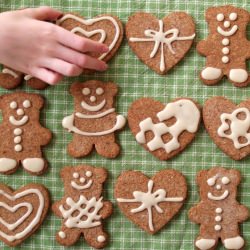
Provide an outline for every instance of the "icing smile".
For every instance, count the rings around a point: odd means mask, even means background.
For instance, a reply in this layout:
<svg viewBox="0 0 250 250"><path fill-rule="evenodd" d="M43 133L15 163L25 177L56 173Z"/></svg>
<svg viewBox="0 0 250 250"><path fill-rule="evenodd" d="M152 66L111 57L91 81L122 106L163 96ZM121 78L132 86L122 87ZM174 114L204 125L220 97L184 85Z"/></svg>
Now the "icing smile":
<svg viewBox="0 0 250 250"><path fill-rule="evenodd" d="M92 184L92 180L90 180L84 185L78 185L75 181L71 181L71 184L73 188L80 190L88 189Z"/></svg>
<svg viewBox="0 0 250 250"><path fill-rule="evenodd" d="M217 28L217 32L222 35L225 36L231 36L235 34L238 29L238 27L239 26L235 25L228 31L223 30L219 25Z"/></svg>
<svg viewBox="0 0 250 250"><path fill-rule="evenodd" d="M10 116L9 119L10 123L13 125L17 126L21 126L27 123L28 119L29 119L27 115L23 116L20 120L16 120L14 116Z"/></svg>
<svg viewBox="0 0 250 250"><path fill-rule="evenodd" d="M208 199L212 200L221 201L219 200L224 200L229 195L229 191L227 190L225 190L223 194L220 196L214 196L210 191L208 194Z"/></svg>
<svg viewBox="0 0 250 250"><path fill-rule="evenodd" d="M85 101L82 101L81 104L82 108L84 108L86 110L94 112L101 110L105 105L106 104L106 100L104 99L101 103L95 106L88 105Z"/></svg>

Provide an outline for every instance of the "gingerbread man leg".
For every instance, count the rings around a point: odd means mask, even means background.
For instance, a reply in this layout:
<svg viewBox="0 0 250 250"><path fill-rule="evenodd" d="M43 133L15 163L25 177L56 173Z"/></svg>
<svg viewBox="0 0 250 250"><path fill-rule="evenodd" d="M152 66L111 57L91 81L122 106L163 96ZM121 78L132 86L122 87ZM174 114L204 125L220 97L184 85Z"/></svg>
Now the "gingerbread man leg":
<svg viewBox="0 0 250 250"><path fill-rule="evenodd" d="M211 237L209 238L205 236L199 235L195 242L195 244L196 248L200 250L213 250L215 249L218 242L218 239L216 238L212 239Z"/></svg>
<svg viewBox="0 0 250 250"><path fill-rule="evenodd" d="M91 142L90 138L84 137L85 136L74 135L74 137L71 143L68 144L68 153L72 156L77 158L86 156L87 155L92 151L93 147L94 146L92 140ZM76 138L79 137L81 138Z"/></svg>
<svg viewBox="0 0 250 250"><path fill-rule="evenodd" d="M241 69L239 68L237 69L232 69L229 71L228 78L234 85L238 87L242 87L247 86L250 81L250 78L247 71L245 69Z"/></svg>
<svg viewBox="0 0 250 250"><path fill-rule="evenodd" d="M223 238L221 240L225 248L230 250L231 249L238 250L243 249L245 242L243 238L238 234L238 230L236 225L235 229L233 234L230 230L223 235L224 236L226 235L226 237L221 237Z"/></svg>
<svg viewBox="0 0 250 250"><path fill-rule="evenodd" d="M70 246L77 242L81 234L81 231L77 228L67 228L66 226L62 226L60 231L57 232L56 237L57 242L62 245L66 246Z"/></svg>
<svg viewBox="0 0 250 250"><path fill-rule="evenodd" d="M15 88L22 83L23 79L23 73L17 71L10 68L8 68L4 66L4 67L1 73L0 74L0 86L6 89L13 89Z"/></svg>
<svg viewBox="0 0 250 250"><path fill-rule="evenodd" d="M18 166L18 161L14 159L10 158L1 157L0 160L0 173L5 174L10 174L14 172L15 172L15 171Z"/></svg>
<svg viewBox="0 0 250 250"><path fill-rule="evenodd" d="M205 84L209 85L213 85L220 81L223 76L223 73L221 69L220 68L212 67L207 67L203 69L200 75L200 77Z"/></svg>
<svg viewBox="0 0 250 250"><path fill-rule="evenodd" d="M120 150L120 146L115 142L115 138L114 134L110 135L109 135L102 138L97 142L96 141L95 147L97 152L102 156L108 158L114 158L119 154Z"/></svg>
<svg viewBox="0 0 250 250"><path fill-rule="evenodd" d="M44 172L47 167L47 161L44 160L41 156L37 157L31 156L33 157L26 158L22 161L22 165L25 170L32 173L36 175L38 175Z"/></svg>
<svg viewBox="0 0 250 250"><path fill-rule="evenodd" d="M93 247L99 249L97 248L102 248L107 244L108 240L108 235L107 233L103 231L102 226L100 226L96 227L87 229L84 230L84 237L87 243Z"/></svg>

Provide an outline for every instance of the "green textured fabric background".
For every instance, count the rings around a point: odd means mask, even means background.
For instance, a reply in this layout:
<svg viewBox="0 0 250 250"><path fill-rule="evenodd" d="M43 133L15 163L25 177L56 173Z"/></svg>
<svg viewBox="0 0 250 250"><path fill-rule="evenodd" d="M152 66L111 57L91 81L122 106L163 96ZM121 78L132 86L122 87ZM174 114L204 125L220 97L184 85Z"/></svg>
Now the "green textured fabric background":
<svg viewBox="0 0 250 250"><path fill-rule="evenodd" d="M46 104L41 116L41 123L53 131L53 141L43 150L50 164L49 171L41 177L32 177L21 168L14 174L10 176L0 176L0 181L15 189L32 182L42 183L50 190L52 202L59 199L63 196L63 185L59 175L60 170L65 166L75 166L81 164L106 167L109 172L109 178L105 186L104 197L114 202L114 213L109 219L105 220L105 229L110 233L110 242L106 249L151 249L185 250L194 249L194 240L198 234L199 226L188 221L187 212L199 199L195 179L196 174L199 170L216 166L221 166L239 169L242 174L242 182L239 189L238 200L250 208L250 157L239 162L233 161L217 148L204 129L202 124L193 143L180 155L166 162L159 161L137 144L128 127L121 131L118 137L123 150L121 154L116 160L109 160L102 158L95 153L86 158L79 160L71 158L66 151L67 144L71 141L72 135L64 130L61 125L63 117L73 112L73 100L68 91L70 84L78 80L83 81L91 79L116 82L120 87L116 105L118 113L126 116L129 105L139 97L152 97L165 103L177 97L192 97L202 105L206 99L213 96L220 95L230 98L237 103L249 97L250 87L242 89L233 87L227 80L223 80L219 85L212 87L203 86L197 75L205 63L205 58L198 55L194 45L185 58L172 70L165 76L159 76L139 61L124 39L122 45L117 54L109 64L108 72L74 78L67 78L55 87L50 87L43 91L36 91L24 85L16 89L34 93L40 93L46 97ZM116 178L122 171L132 169L140 170L149 176L164 168L173 168L183 173L187 177L189 191L187 200L183 208L177 216L159 232L153 236L147 234L125 218L116 205L113 196L113 189ZM26 7L35 7L46 5L65 11L79 12L83 16L90 18L102 13L110 13L118 16L125 24L129 15L137 11L143 11L150 12L161 18L171 12L178 10L185 11L193 16L196 23L196 34L195 43L208 35L207 25L204 19L205 10L210 6L229 4L245 8L250 11L250 0L226 1L216 1L182 0L174 1L148 0L144 1L136 0L68 0L33 1L23 0L0 0L0 12ZM50 212L40 229L22 244L21 249L65 249L55 241L55 235L61 224L61 220ZM250 222L248 221L241 225L242 233L247 242L246 249L250 249ZM68 249L92 249L81 238L76 245ZM10 249L1 242L0 249ZM0 88L0 94L11 92ZM250 38L250 30L248 26L248 38ZM222 245L217 249L223 249Z"/></svg>

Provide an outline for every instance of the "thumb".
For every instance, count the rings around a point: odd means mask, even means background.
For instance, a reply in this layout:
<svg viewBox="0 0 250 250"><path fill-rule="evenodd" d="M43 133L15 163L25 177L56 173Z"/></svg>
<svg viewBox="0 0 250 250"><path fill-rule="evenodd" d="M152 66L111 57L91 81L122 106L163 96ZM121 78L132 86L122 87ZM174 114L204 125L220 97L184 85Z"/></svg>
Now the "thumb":
<svg viewBox="0 0 250 250"><path fill-rule="evenodd" d="M62 12L46 6L42 7L32 9L32 12L31 16L36 19L38 20L45 21L54 21L58 19L63 14Z"/></svg>

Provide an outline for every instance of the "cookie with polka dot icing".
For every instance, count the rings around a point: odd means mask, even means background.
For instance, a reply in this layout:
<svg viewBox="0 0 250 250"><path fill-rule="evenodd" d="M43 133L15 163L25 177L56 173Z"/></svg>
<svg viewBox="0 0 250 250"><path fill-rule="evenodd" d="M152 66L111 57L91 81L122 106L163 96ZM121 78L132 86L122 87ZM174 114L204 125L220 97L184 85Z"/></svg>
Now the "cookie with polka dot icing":
<svg viewBox="0 0 250 250"><path fill-rule="evenodd" d="M0 108L2 111L3 118L0 127L0 173L5 174L13 174L21 164L25 170L31 174L36 175L43 174L46 170L48 165L42 154L41 147L46 145L50 142L52 135L50 131L42 126L39 121L40 115L40 111L44 104L44 100L41 95L22 92L14 92L16 93L7 94L0 96Z"/></svg>
<svg viewBox="0 0 250 250"><path fill-rule="evenodd" d="M237 105L230 100L224 97L219 96L208 99L205 103L203 109L203 119L205 127L210 136L216 145L226 154L230 157L235 160L240 160L246 157L250 154L250 99L243 101Z"/></svg>
<svg viewBox="0 0 250 250"><path fill-rule="evenodd" d="M53 204L52 209L57 216L63 219L61 228L56 235L56 239L59 244L66 246L70 246L77 242L81 235L89 245L95 248L103 248L108 242L109 235L103 230L103 220L110 216L112 213L112 202L103 200L103 185L107 178L108 174L106 169L94 167L86 165L81 165L74 167L64 167L61 171L61 177L63 181L65 190L63 198Z"/></svg>
<svg viewBox="0 0 250 250"><path fill-rule="evenodd" d="M237 187L240 183L241 179L240 171L233 169L228 169L221 167L215 167L210 169L201 171L197 174L196 181L200 190L200 202L189 210L189 219L195 223L200 225L200 232L195 241L195 248L201 250L206 250L215 249L220 239L226 249L243 249L245 243L244 239L240 234L239 224L246 220L249 216L249 209L237 201Z"/></svg>
<svg viewBox="0 0 250 250"><path fill-rule="evenodd" d="M241 8L239 8L229 5L224 6L212 7L206 11L206 19L209 29L209 34L206 39L199 42L197 46L197 49L200 54L206 57L206 67L200 72L200 77L204 84L209 85L217 84L225 75L233 85L237 87L244 87L248 85L250 81L249 74L246 67L246 60L250 58L250 42L246 36L246 28L250 19L250 15L248 11Z"/></svg>

